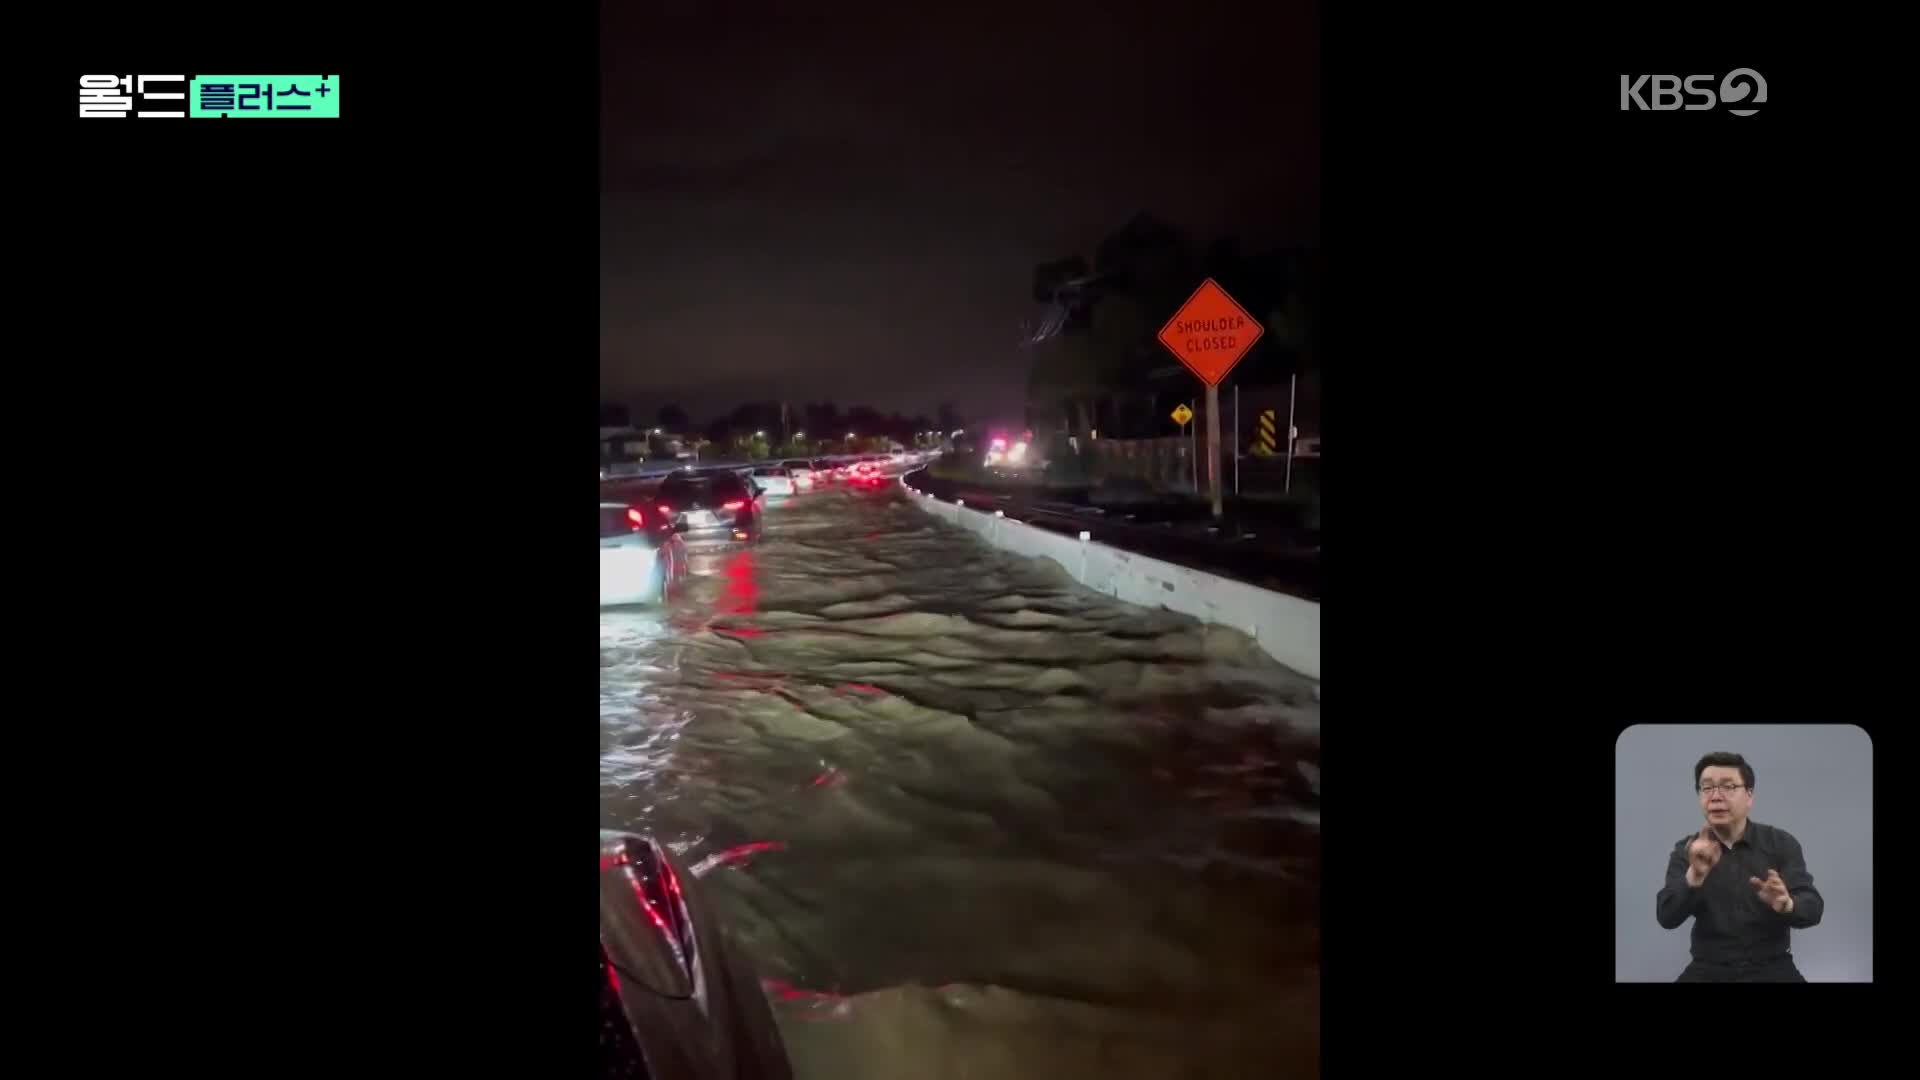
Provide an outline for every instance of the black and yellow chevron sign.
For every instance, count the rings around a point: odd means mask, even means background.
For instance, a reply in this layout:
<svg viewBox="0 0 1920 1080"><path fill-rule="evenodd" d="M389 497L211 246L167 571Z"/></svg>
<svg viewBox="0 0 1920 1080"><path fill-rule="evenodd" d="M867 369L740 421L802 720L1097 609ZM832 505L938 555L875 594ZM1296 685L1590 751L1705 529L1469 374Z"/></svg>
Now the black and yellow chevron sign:
<svg viewBox="0 0 1920 1080"><path fill-rule="evenodd" d="M1252 452L1261 455L1270 455L1276 452L1277 433L1276 410L1269 409L1258 412L1256 440Z"/></svg>

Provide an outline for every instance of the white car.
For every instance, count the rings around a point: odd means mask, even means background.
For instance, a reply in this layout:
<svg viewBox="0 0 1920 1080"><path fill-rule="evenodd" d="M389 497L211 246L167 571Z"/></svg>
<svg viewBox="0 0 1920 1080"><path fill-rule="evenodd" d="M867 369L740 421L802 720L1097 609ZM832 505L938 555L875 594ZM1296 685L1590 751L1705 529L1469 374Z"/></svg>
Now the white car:
<svg viewBox="0 0 1920 1080"><path fill-rule="evenodd" d="M600 606L667 603L687 570L687 551L679 533L684 529L655 508L625 502L600 502Z"/></svg>
<svg viewBox="0 0 1920 1080"><path fill-rule="evenodd" d="M787 469L793 480L796 489L802 492L813 490L817 482L811 462L803 459L792 459L781 463L782 467Z"/></svg>
<svg viewBox="0 0 1920 1080"><path fill-rule="evenodd" d="M769 496L782 497L790 497L797 494L797 487L791 471L784 466L769 465L755 467L751 474L752 483Z"/></svg>

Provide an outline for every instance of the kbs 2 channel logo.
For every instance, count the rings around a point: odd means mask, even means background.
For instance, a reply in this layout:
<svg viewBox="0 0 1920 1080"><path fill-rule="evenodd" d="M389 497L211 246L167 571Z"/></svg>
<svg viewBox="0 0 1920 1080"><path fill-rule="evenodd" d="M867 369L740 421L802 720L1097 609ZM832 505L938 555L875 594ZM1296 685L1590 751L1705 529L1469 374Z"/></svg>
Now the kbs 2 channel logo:
<svg viewBox="0 0 1920 1080"><path fill-rule="evenodd" d="M339 76L317 75L104 75L79 76L79 117L84 118L333 118L340 118Z"/></svg>
<svg viewBox="0 0 1920 1080"><path fill-rule="evenodd" d="M1620 76L1621 111L1704 111L1714 109L1717 104L1731 106L1727 111L1736 116L1751 116L1760 111L1753 107L1767 102L1767 82L1756 69L1736 68L1718 80L1716 93L1713 76L1703 74L1686 76L1642 74L1635 78L1624 74ZM1699 100L1682 104L1684 95Z"/></svg>

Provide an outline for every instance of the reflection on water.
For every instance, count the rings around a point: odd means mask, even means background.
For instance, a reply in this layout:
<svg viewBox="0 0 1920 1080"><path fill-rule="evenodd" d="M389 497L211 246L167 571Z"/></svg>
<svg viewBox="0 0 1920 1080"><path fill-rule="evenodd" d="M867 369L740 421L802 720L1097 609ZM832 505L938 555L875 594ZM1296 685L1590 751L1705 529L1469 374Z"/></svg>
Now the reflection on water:
<svg viewBox="0 0 1920 1080"><path fill-rule="evenodd" d="M802 1077L1280 1076L1318 1071L1318 685L1274 664L1243 635L1089 594L1050 564L1003 555L913 509L898 493L828 490L772 509L759 547L695 551L687 587L669 610L601 614L602 827L650 831L689 859L759 967Z"/></svg>

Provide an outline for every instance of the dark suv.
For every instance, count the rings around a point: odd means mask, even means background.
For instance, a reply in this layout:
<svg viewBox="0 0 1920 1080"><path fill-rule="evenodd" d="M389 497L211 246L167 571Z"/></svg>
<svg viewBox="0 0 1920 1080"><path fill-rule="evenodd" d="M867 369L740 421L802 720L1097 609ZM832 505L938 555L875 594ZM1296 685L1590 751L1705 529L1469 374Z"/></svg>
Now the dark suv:
<svg viewBox="0 0 1920 1080"><path fill-rule="evenodd" d="M680 472L667 477L655 496L661 513L668 515L687 540L726 539L754 542L761 537L761 492L748 478L732 471Z"/></svg>

